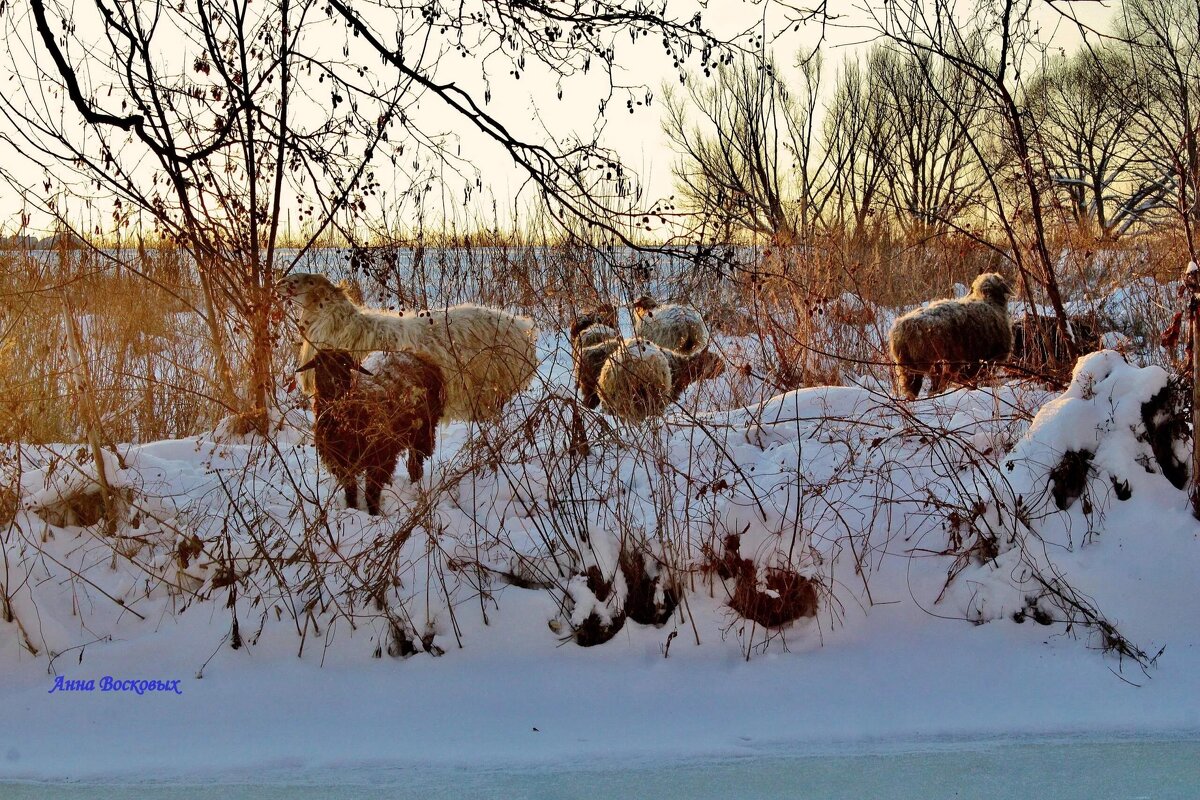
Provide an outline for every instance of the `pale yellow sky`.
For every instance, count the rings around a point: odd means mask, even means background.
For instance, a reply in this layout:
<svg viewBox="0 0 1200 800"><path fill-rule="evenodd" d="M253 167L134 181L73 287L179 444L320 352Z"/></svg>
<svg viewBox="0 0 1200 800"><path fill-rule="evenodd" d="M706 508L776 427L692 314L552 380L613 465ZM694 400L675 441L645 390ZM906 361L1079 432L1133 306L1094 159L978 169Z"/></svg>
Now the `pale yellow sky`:
<svg viewBox="0 0 1200 800"><path fill-rule="evenodd" d="M673 192L671 169L674 158L661 131L662 83L679 81L659 42L644 39L635 45L622 41L614 76L615 82L646 87L637 91L637 100L651 99L649 105L635 105L632 114L627 110L625 94L614 95L603 121L603 142L617 151L628 166L642 175L648 198L665 197ZM494 62L491 77L491 102L484 106L516 135L539 143L550 137L560 140L575 135L590 139L595 128L597 108L607 89L599 70L566 82L561 100L554 81L530 68L517 80L499 70ZM469 217L491 222L490 195L496 198L502 225L510 218L515 192L525 179L503 150L447 112L434 97L416 111L427 130L446 132L450 141L461 140L463 156L477 168L485 190L472 192L473 209L464 210L461 184L434 193L426 223L439 228L443 214L460 222ZM859 51L871 40L869 9L882 9L882 0L840 4L829 3L836 16L824 29L812 23L779 39L773 49L780 64L791 64L797 52L809 50L822 38L827 60L825 88L831 88L838 65L845 56ZM1092 0L1054 3L1040 1L1037 18L1043 38L1068 51L1079 47L1079 31L1055 9L1068 10L1089 25L1105 30L1115 5ZM724 37L756 26L770 30L780 22L781 5L745 0L711 0L704 10L705 23ZM451 52L438 64L438 80L455 82L482 99L483 93L476 53L466 58ZM383 191L372 209L377 213L408 185L412 172L411 156L394 169L382 159L379 171ZM7 234L13 231L23 208L19 196L12 191L0 193L0 219ZM3 163L25 187L41 184L41 170L10 158ZM109 206L75 212L92 214L93 224L103 224L111 217ZM35 228L46 228L50 218L27 204ZM669 5L673 13L686 17L696 5L691 1ZM400 225L416 225L411 206L401 213ZM971 0L957 3L965 11L976 4Z"/></svg>

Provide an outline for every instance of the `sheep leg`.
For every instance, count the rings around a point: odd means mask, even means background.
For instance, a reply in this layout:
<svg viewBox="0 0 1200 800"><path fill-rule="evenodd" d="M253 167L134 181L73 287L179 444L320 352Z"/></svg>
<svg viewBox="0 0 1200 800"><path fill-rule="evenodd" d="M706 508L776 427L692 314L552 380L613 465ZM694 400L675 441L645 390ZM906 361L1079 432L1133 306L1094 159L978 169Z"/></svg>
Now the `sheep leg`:
<svg viewBox="0 0 1200 800"><path fill-rule="evenodd" d="M595 410L599 405L599 397L595 380L581 375L578 381L580 398L581 403L587 408Z"/></svg>
<svg viewBox="0 0 1200 800"><path fill-rule="evenodd" d="M407 456L407 469L410 482L415 483L419 481L423 476L423 464L425 456L415 447L409 449Z"/></svg>
<svg viewBox="0 0 1200 800"><path fill-rule="evenodd" d="M423 476L423 464L426 459L432 456L435 447L436 429L434 425L426 425L415 435L413 445L409 449L407 457L407 465L410 482L417 483Z"/></svg>
<svg viewBox="0 0 1200 800"><path fill-rule="evenodd" d="M368 513L373 516L377 516L381 513L380 508L380 498L383 485L386 481L387 476L382 475L380 469L372 469L367 472L366 481L366 504Z"/></svg>
<svg viewBox="0 0 1200 800"><path fill-rule="evenodd" d="M369 479L366 490L366 503L368 514L372 516L378 516L381 514L380 499L382 487L382 483L377 483Z"/></svg>
<svg viewBox="0 0 1200 800"><path fill-rule="evenodd" d="M358 489L356 476L352 475L340 477L340 482L344 490L346 501L346 507L349 509L356 509L358 505Z"/></svg>
<svg viewBox="0 0 1200 800"><path fill-rule="evenodd" d="M961 383L974 383L980 374L985 370L986 366L983 362L972 362L961 367L958 372L958 378Z"/></svg>
<svg viewBox="0 0 1200 800"><path fill-rule="evenodd" d="M930 381L929 396L940 394L942 392L949 377L947 365L942 361L932 366L930 373Z"/></svg>
<svg viewBox="0 0 1200 800"><path fill-rule="evenodd" d="M921 372L898 366L895 371L898 391L908 400L915 400L919 395L922 385L924 376Z"/></svg>

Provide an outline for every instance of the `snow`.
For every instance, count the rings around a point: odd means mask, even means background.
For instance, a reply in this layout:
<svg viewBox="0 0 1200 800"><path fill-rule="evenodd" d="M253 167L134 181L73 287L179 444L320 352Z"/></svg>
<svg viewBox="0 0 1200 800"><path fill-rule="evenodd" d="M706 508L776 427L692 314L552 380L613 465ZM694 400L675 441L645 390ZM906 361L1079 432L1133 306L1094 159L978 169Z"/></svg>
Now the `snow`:
<svg viewBox="0 0 1200 800"><path fill-rule="evenodd" d="M274 421L271 441L218 433L121 448L105 470L131 497L114 544L95 527L50 524L38 511L76 492L90 462L58 467L75 449L23 449L22 505L5 536L0 573L21 626L0 622L0 779L204 773L391 765L653 764L672 758L836 751L941 737L1083 734L1193 735L1200 731L1200 619L1193 604L1200 545L1185 495L1156 470L1143 428L1142 405L1164 387L1167 374L1106 351L1085 357L1060 397L1013 383L905 403L857 385L796 390L741 409L716 410L701 399L664 419L633 427L585 414L591 452L583 458L570 451L566 346L560 334L542 339L543 377L496 428L445 425L421 486L398 475L385 493L383 518L345 507L307 438L305 413L294 410ZM776 631L753 626L727 607L733 586L702 567L730 533L759 570L783 566L817 583L822 610ZM627 621L604 645L578 647L569 633L592 613L608 624L628 589L617 564L629 550L677 569L686 601L662 628ZM1068 450L1093 453L1084 495L1060 511L1047 477ZM54 678L182 680L182 695L56 690ZM1032 582L1040 574L1072 588L1098 616L1069 615ZM383 561L396 571L384 594L387 612L351 596ZM1157 660L1146 668L1104 649L1110 637L1099 621ZM601 602L582 575L591 567L612 582L613 597ZM181 563L177 555L192 536L205 541L205 553ZM985 532L998 542L991 558L972 548ZM1012 619L1036 608L1051 624ZM1116 499L1113 479L1128 483L1130 499ZM532 589L505 585L502 574L521 576ZM234 620L243 645L231 648Z"/></svg>

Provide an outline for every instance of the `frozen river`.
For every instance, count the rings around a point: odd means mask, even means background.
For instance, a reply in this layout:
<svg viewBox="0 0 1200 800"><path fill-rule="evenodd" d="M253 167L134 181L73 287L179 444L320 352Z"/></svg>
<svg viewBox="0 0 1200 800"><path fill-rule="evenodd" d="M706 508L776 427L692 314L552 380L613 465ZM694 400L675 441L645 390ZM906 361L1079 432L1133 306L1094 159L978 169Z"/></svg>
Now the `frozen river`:
<svg viewBox="0 0 1200 800"><path fill-rule="evenodd" d="M120 782L0 783L0 796L8 800L178 800L200 797L227 800L434 800L466 798L513 800L520 798L653 798L657 800L753 800L761 798L932 800L948 799L1029 800L1192 800L1200 796L1200 738L1168 740L1085 741L1069 739L926 743L908 749L895 744L868 752L796 756L781 753L630 766L608 765L591 769L559 766L480 770L372 765L353 767L291 768L280 764L252 774L181 778L174 782L136 783Z"/></svg>

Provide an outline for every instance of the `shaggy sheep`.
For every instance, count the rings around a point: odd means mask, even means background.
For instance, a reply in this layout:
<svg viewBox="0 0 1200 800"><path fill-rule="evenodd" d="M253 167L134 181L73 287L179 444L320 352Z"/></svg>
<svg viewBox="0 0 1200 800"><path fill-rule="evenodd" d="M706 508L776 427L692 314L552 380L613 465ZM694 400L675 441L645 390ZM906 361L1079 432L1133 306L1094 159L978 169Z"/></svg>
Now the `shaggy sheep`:
<svg viewBox="0 0 1200 800"><path fill-rule="evenodd" d="M669 404L672 384L671 360L664 349L650 341L640 338L632 338L594 346L584 353L590 358L592 349L612 349L604 360L596 384L599 401L608 413L631 422L639 422L649 417L661 415Z"/></svg>
<svg viewBox="0 0 1200 800"><path fill-rule="evenodd" d="M920 391L924 376L930 376L930 394L939 393L948 380L972 380L988 362L1006 360L1011 350L1013 337L1006 302L1013 292L1000 274L984 273L975 278L969 295L960 299L939 300L899 317L891 328L889 346L894 365L897 388L907 399L915 399Z"/></svg>
<svg viewBox="0 0 1200 800"><path fill-rule="evenodd" d="M589 408L595 408L600 404L599 384L601 375L608 360L624 343L617 330L594 316L584 316L573 325L570 332L575 376L582 403ZM670 402L676 401L693 382L714 378L723 373L725 368L723 360L715 353L705 350L691 356L686 356L664 347L656 347L667 360L670 378L666 396ZM632 382L617 381L615 375L610 378L610 392L621 393L630 389ZM633 401L623 401L618 399L606 404L606 410L619 409L638 405ZM647 347L646 357L657 362L657 355ZM654 368L649 370L656 382L661 373ZM639 370L640 375L647 370Z"/></svg>
<svg viewBox="0 0 1200 800"><path fill-rule="evenodd" d="M378 516L381 487L391 479L401 451L408 450L407 465L409 480L415 482L423 476L423 461L434 452L437 425L444 409L446 387L440 367L431 359L413 352L392 352L381 355L372 373L360 365L346 350L319 350L298 372L312 371L316 382L314 436L319 457L344 489L348 508L357 508L357 475L365 473L367 511ZM370 377L359 378L357 372Z"/></svg>
<svg viewBox="0 0 1200 800"><path fill-rule="evenodd" d="M706 349L690 357L686 357L665 349L671 367L672 381L670 399L675 402L692 383L715 378L725 372L725 362L715 352Z"/></svg>
<svg viewBox="0 0 1200 800"><path fill-rule="evenodd" d="M365 305L365 296L360 283L357 280L349 278L342 278L335 286L344 292L348 299L357 306L361 307Z"/></svg>
<svg viewBox="0 0 1200 800"><path fill-rule="evenodd" d="M660 305L649 296L641 296L632 304L634 335L686 356L690 356L706 349L709 343L709 331L702 317L696 309L686 306L675 304Z"/></svg>
<svg viewBox="0 0 1200 800"><path fill-rule="evenodd" d="M611 306L604 306L596 312L579 317L572 326L569 333L570 339L573 347L587 347L620 336L616 309Z"/></svg>
<svg viewBox="0 0 1200 800"><path fill-rule="evenodd" d="M277 286L282 297L296 300L301 307L299 326L304 339L300 359L309 359L318 348L344 349L360 357L371 350L413 350L429 357L441 368L446 380L445 418L449 420L478 420L496 417L505 403L530 383L537 369L536 332L532 320L497 309L467 304L431 311L403 313L357 307L323 275L299 273L282 279ZM316 389L310 376L301 374L300 387L309 395Z"/></svg>
<svg viewBox="0 0 1200 800"><path fill-rule="evenodd" d="M609 321L598 315L588 315L578 319L570 330L570 337L575 377L582 401L586 407L594 409L599 403L597 384L600 372L607 358L621 341L620 334L615 325L608 324Z"/></svg>

